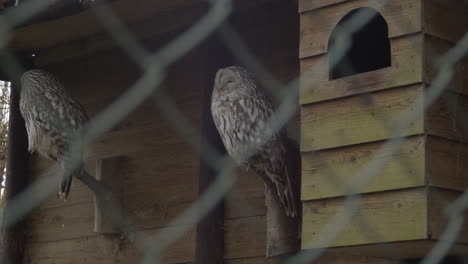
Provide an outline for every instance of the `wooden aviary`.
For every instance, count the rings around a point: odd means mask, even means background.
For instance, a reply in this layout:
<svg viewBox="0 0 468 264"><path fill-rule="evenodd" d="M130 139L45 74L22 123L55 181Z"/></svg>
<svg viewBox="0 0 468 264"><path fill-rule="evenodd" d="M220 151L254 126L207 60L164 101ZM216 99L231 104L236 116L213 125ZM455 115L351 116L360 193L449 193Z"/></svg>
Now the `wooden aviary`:
<svg viewBox="0 0 468 264"><path fill-rule="evenodd" d="M468 6L462 0L446 1L439 0L351 1L329 0L316 1L300 0L301 39L300 43L301 75L300 85L302 174L301 197L303 208L302 249L312 249L312 242L343 207L348 184L356 180L360 171L375 160L389 159L373 179L354 192L361 194L359 207L354 216L331 245L335 251L390 258L422 258L441 237L447 220L443 209L468 187L467 169L468 159L468 134L457 114L468 105L468 60L464 59L455 65L455 75L443 95L423 113L423 106L418 99L424 98L437 73L436 64L438 59L462 37L468 27ZM342 59L330 48L339 35L339 28L360 14L365 13L372 15L369 23L358 29L352 37L353 43ZM381 149L392 134L394 125L405 111L422 114L401 132L404 141L400 149L390 157L382 155ZM467 248L463 245L468 241L468 229L463 229L452 252L457 253ZM330 61L338 61L335 68L330 67ZM330 246L313 244L317 247Z"/></svg>

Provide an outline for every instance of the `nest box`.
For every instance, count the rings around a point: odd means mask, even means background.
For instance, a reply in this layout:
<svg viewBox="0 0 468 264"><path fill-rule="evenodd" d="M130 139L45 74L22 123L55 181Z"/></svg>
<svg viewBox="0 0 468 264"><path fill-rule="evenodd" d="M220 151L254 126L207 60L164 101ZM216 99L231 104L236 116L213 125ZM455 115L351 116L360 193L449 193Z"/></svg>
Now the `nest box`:
<svg viewBox="0 0 468 264"><path fill-rule="evenodd" d="M325 246L358 254L396 258L419 258L425 256L439 239L446 226L447 218L443 210L468 187L468 129L462 125L467 122L468 100L468 62L466 58L456 64L451 82L443 94L424 113L422 103L426 97L428 88L436 77L438 60L463 37L468 28L468 5L461 0L351 0L299 0L301 32L300 41L301 79L300 83L302 172L301 195L303 208L302 249L320 248ZM385 164L371 180L355 192L361 194L358 210L331 245L313 242L324 228L345 205L346 186L358 178L358 173L376 159L386 159ZM401 131L403 143L397 152L389 157L380 151L392 134L395 125L404 113L423 113ZM329 47L343 38L342 29L361 20L358 16L366 17L369 22L359 25L351 37L352 43L344 54ZM465 250L463 244L468 242L468 229L463 229L452 252Z"/></svg>

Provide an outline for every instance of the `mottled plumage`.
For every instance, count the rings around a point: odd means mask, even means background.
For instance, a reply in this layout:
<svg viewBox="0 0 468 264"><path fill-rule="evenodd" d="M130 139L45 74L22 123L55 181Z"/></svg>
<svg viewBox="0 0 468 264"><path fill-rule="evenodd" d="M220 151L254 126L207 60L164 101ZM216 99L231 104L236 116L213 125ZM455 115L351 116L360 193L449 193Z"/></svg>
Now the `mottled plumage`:
<svg viewBox="0 0 468 264"><path fill-rule="evenodd" d="M56 161L65 169L71 157L70 149L71 141L78 130L84 126L88 119L86 112L82 106L66 91L63 84L52 74L43 70L34 69L27 71L22 75L21 80L20 110L25 121L28 136L29 146L29 152L37 152L41 155ZM70 190L72 179L72 175L64 175L60 188L59 196L66 198ZM74 173L81 173L82 166L74 171Z"/></svg>
<svg viewBox="0 0 468 264"><path fill-rule="evenodd" d="M213 118L226 149L236 162L253 169L262 177L267 185L276 194L283 205L287 215L293 217L297 215L294 197L286 163L286 138L283 132L274 134L268 122L274 118L272 104L262 89L249 72L239 66L232 66L219 70L216 74L211 107Z"/></svg>

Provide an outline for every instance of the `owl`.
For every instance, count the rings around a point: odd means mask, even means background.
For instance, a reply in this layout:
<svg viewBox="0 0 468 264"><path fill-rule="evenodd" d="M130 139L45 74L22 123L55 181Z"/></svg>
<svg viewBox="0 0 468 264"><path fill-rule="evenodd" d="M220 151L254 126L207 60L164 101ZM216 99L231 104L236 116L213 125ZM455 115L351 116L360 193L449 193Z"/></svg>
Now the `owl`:
<svg viewBox="0 0 468 264"><path fill-rule="evenodd" d="M232 66L219 70L216 74L212 96L211 108L213 119L225 147L230 156L240 165L244 165L248 168L252 168L265 182L268 188L272 189L272 193L275 193L283 205L286 215L294 218L297 214L291 179L286 164L286 138L284 132L272 133L274 132L269 122L275 122L275 118L272 104L264 91L255 80L250 73L240 66Z"/></svg>
<svg viewBox="0 0 468 264"><path fill-rule="evenodd" d="M30 153L36 152L45 157L56 161L64 171L71 158L71 145L73 138L81 128L83 128L88 120L86 112L79 102L70 95L65 89L63 84L52 74L46 71L37 69L33 69L25 72L21 77L20 110L25 122L28 138L28 149ZM60 187L59 196L66 200L70 190L72 181L72 175L64 175ZM80 167L74 170L72 174L82 173L82 164Z"/></svg>

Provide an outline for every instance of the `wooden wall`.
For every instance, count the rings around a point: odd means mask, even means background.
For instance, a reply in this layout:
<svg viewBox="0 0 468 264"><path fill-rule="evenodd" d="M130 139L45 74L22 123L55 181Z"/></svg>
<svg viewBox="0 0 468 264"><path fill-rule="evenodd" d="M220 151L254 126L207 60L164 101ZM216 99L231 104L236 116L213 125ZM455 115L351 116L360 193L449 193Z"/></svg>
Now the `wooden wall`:
<svg viewBox="0 0 468 264"><path fill-rule="evenodd" d="M199 157L196 151L174 130L150 98L109 132L95 140L88 148L86 167L91 174L95 174L96 159L119 155L127 157L124 167L124 206L145 235L152 235L164 230L175 228L169 221L189 206L197 197L197 184L199 169ZM99 235L93 232L94 222L94 206L91 192L75 179L69 199L65 202L57 199L55 193L37 208L28 219L28 226L25 263L43 264L62 263L68 264L83 263L137 263L141 255L130 243L112 235ZM248 46L278 79L285 82L294 79L299 72L298 55L298 20L297 7L290 3L272 1L255 9L247 9L234 15L231 20ZM47 69L58 74L71 92L84 106L92 118L114 100L140 76L140 70L119 49L112 49L47 65ZM238 264L265 263L265 213L263 184L257 175L240 170L236 182L225 203L225 263ZM201 118L201 99L206 67L205 61L208 56L214 56L204 43L171 67L165 82L166 89L196 129L192 137L198 140ZM165 252L165 263L190 263L194 261L195 247L195 227ZM35 155L31 164L36 175L52 164ZM145 44L153 50L172 37L173 35L146 40ZM225 66L237 62L233 59L226 62ZM49 47L47 54L54 54ZM46 62L48 58L37 58Z"/></svg>

